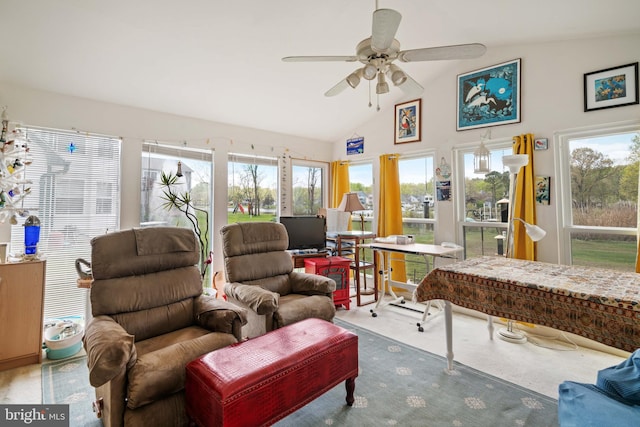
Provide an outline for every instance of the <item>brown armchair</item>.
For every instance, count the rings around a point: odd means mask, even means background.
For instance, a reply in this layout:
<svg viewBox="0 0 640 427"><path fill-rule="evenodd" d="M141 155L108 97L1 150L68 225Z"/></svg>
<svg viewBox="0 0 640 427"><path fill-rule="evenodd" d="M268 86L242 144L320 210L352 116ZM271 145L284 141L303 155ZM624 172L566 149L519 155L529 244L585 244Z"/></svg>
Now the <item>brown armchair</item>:
<svg viewBox="0 0 640 427"><path fill-rule="evenodd" d="M286 250L288 246L288 233L281 223L267 222L228 224L221 229L227 283L223 286L228 301L247 309L247 324L243 328L243 335L250 337L255 337L270 331L307 318L317 318L332 321L335 314L335 307L331 296L336 287L335 281L327 277L293 271L293 263L290 255Z"/></svg>
<svg viewBox="0 0 640 427"><path fill-rule="evenodd" d="M175 426L188 425L184 407L184 385L186 364L199 356L240 341L242 324L246 323L245 310L224 301L202 295L202 280L197 266L200 251L195 235L191 230L172 227L161 227L119 231L92 239L92 271L94 280L91 289L91 305L93 318L87 326L84 341L91 385L96 388L96 406L101 412L104 426Z"/></svg>

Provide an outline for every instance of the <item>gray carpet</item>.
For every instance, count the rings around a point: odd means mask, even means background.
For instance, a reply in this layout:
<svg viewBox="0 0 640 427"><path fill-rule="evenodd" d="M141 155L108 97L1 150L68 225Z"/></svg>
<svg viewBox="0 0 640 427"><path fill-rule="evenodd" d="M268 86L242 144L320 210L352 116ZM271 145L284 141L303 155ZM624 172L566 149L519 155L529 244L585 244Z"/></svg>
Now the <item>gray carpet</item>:
<svg viewBox="0 0 640 427"><path fill-rule="evenodd" d="M457 363L452 374L445 371L446 362L444 358L412 347L336 319L336 323L354 332L359 336L359 375L356 381L355 402L352 407L346 406L344 384L339 385L304 407L277 423L277 427L324 426L450 426L454 427L543 426L557 426L557 401L545 396ZM89 383L85 356L47 363L42 366L43 386L43 403L66 403L70 405L71 426L101 426L90 408L94 395Z"/></svg>

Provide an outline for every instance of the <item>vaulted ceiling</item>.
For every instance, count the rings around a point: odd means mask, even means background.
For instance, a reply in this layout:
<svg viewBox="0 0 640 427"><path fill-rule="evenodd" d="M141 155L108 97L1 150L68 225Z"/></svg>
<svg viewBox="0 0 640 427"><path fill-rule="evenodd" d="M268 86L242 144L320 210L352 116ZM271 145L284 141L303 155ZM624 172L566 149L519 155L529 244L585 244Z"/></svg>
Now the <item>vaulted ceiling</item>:
<svg viewBox="0 0 640 427"><path fill-rule="evenodd" d="M357 68L358 63L336 62L285 63L280 58L292 55L354 55L358 43L371 35L375 0L236 0L232 1L210 0L0 0L0 81L75 96L226 123L331 141L350 135L355 125L368 121L376 114L376 95L373 89L372 108L367 107L370 92L366 81L355 89L349 88L336 97L325 97L324 93ZM640 32L640 0L543 0L529 1L507 0L380 0L377 7L395 9L403 15L396 38L404 49L482 42L489 50L500 46ZM402 68L423 86L438 74L451 69L451 61L404 63ZM390 92L379 97L380 108L387 109L404 100L402 91L392 86Z"/></svg>

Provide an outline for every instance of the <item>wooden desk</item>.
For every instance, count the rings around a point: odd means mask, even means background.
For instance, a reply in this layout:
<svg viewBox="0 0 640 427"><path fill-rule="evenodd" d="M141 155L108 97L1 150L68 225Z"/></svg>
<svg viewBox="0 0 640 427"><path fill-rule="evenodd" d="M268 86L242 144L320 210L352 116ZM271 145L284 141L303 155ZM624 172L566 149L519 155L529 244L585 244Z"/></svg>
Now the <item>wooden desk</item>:
<svg viewBox="0 0 640 427"><path fill-rule="evenodd" d="M453 369L451 303L495 316L542 325L576 334L616 348L631 352L640 348L640 274L577 266L571 266L487 256L467 260L433 269L421 282L414 293L417 301L445 299L448 368Z"/></svg>
<svg viewBox="0 0 640 427"><path fill-rule="evenodd" d="M377 302L378 300L378 289L377 276L374 262L367 262L365 258L360 259L360 253L361 245L364 241L376 238L376 233L364 231L341 231L335 233L337 253L338 256L347 256L343 252L342 241L353 241L353 260L351 264L351 268L354 272L356 289L356 298L357 306L361 306ZM373 270L374 282L373 294L374 300L364 303L361 302L361 294L363 293L361 287L361 280L360 276L362 272L366 273L369 269ZM366 275L364 284L366 285Z"/></svg>

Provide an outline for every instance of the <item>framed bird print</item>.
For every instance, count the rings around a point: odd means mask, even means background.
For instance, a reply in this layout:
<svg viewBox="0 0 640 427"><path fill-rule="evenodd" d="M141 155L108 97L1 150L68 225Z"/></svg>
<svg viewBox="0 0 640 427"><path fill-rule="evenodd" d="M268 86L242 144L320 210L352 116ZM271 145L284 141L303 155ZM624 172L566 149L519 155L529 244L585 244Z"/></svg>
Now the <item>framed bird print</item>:
<svg viewBox="0 0 640 427"><path fill-rule="evenodd" d="M412 142L417 142L421 140L421 99L417 99L410 101L395 105L395 134L394 143L397 144Z"/></svg>
<svg viewBox="0 0 640 427"><path fill-rule="evenodd" d="M457 127L458 131L520 122L520 106L521 58L463 74L457 75Z"/></svg>

